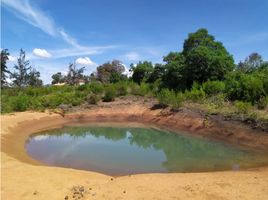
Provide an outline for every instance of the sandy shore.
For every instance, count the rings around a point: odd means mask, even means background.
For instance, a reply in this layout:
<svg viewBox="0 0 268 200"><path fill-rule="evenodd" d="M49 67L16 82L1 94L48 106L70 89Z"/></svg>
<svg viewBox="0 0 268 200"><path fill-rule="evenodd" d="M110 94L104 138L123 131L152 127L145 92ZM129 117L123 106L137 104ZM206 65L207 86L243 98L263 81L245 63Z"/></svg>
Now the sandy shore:
<svg viewBox="0 0 268 200"><path fill-rule="evenodd" d="M194 113L178 113L173 115L157 110L148 110L148 107L133 104L130 109L129 105L111 106L109 105L105 107L92 109L82 112L69 114L64 117L60 115L56 114L29 112L18 113L1 116L1 197L5 200L28 199L65 199L66 195L70 199L91 199L214 199L223 199L264 200L268 199L268 168L262 168L244 171L233 171L206 173L183 173L161 174L143 174L119 177L115 178L101 174L92 172L63 168L45 166L29 157L25 151L24 144L29 135L38 131L48 129L54 127L60 127L66 124L81 122L108 121L139 121L158 124L160 126L165 125L172 129L178 128L188 130L203 136L212 137L212 133L214 133L213 137L217 139L224 139L228 133L228 142L259 149L263 149L268 148L268 137L264 134L259 134L257 138L252 131L241 125L238 125L230 131L229 126L227 122L222 123L216 127L217 120L212 121L209 127L204 127L203 119L199 116L193 117ZM81 192L76 191L79 184L84 197L81 196ZM238 133L238 137L233 135L233 131Z"/></svg>

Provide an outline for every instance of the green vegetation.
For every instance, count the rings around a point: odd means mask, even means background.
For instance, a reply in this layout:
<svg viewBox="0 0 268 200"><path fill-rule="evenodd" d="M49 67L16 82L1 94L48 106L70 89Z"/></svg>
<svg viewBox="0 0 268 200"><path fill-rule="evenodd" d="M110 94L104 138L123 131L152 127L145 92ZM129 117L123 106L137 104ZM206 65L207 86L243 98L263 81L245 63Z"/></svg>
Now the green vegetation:
<svg viewBox="0 0 268 200"><path fill-rule="evenodd" d="M235 65L232 56L226 49L221 42L215 40L214 36L210 35L206 29L199 29L194 33L190 33L188 37L185 41L181 52L171 52L166 56L163 57L163 64L154 64L148 61L140 61L135 65L131 63L130 68L132 76L128 77L124 74L125 70L125 66L119 60L114 60L103 64L97 67L97 71L88 76L84 74L84 68L77 68L76 65L71 63L68 68L68 72L66 77L59 72L52 76L52 84L62 83L66 85L56 86L41 86L40 73L31 67L29 61L25 60L25 52L21 50L18 62L14 67L15 71L11 72L7 70L6 62L8 59L8 49L1 50L1 81L2 93L1 98L2 102L1 107L1 112L6 113L15 111L36 110L53 109L58 107L63 104L70 106L77 106L83 103L96 104L101 100L105 102L112 101L118 96L134 95L157 98L161 106L169 106L173 109L184 107L191 109L197 109L209 114L220 114L234 118L254 121L258 120L268 124L268 116L267 112L268 98L268 62L263 60L259 54L253 53L244 60ZM9 75L13 83L8 84L6 80ZM78 85L82 82L83 85Z"/></svg>

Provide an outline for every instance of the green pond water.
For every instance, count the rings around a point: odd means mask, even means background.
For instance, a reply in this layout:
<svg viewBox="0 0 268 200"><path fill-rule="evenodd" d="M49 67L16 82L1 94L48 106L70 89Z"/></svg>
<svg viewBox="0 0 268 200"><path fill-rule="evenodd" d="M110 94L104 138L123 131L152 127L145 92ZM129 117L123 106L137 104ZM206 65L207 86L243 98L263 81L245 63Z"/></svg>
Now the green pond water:
<svg viewBox="0 0 268 200"><path fill-rule="evenodd" d="M268 165L267 155L243 149L207 139L194 137L186 134L181 134L150 128L134 128L100 127L84 126L66 127L33 135L27 140L25 147L29 155L33 158L49 165L73 168L94 171L112 175L122 175L142 173L171 172L198 172L228 170L237 170L259 166Z"/></svg>

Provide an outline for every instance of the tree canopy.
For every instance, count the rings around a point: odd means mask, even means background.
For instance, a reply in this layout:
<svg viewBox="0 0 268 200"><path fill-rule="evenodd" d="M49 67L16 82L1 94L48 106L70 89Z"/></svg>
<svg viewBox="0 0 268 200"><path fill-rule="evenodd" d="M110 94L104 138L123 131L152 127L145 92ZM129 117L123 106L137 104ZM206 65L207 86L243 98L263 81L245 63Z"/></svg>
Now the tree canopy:
<svg viewBox="0 0 268 200"><path fill-rule="evenodd" d="M125 77L123 74L123 73L125 70L125 68L123 64L118 60L113 60L112 62L108 62L103 64L98 67L97 68L97 80L98 80L104 83L114 83L124 79Z"/></svg>
<svg viewBox="0 0 268 200"><path fill-rule="evenodd" d="M194 81L202 83L208 80L223 80L226 74L234 69L234 61L232 56L225 48L221 42L215 41L214 36L210 35L206 29L199 29L194 33L190 33L187 38L184 42L182 54L184 55L185 59L185 68L186 66L185 75L187 80L187 86L190 87Z"/></svg>
<svg viewBox="0 0 268 200"><path fill-rule="evenodd" d="M8 59L9 61L9 53L7 49L3 49L2 51L1 49L1 87L3 87L7 85L6 77L7 78L8 76L6 75L11 73L10 72L7 68L6 62L7 62Z"/></svg>

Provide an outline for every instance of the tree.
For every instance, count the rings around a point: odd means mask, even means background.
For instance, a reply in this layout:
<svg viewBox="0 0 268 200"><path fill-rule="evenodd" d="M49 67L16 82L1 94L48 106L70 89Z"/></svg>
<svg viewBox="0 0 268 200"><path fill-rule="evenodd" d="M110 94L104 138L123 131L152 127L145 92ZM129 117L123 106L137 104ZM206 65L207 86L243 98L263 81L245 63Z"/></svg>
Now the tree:
<svg viewBox="0 0 268 200"><path fill-rule="evenodd" d="M10 72L7 68L6 62L8 62L6 61L10 59L8 58L9 54L8 49L3 49L1 52L1 87L3 87L7 85L7 80L6 82L7 74L10 74Z"/></svg>
<svg viewBox="0 0 268 200"><path fill-rule="evenodd" d="M113 60L112 62L108 62L103 64L98 67L97 68L97 79L102 82L105 83L110 83L108 82L114 83L119 81L125 79L125 75L123 75L124 70L125 72L125 68L124 66L121 62L117 60Z"/></svg>
<svg viewBox="0 0 268 200"><path fill-rule="evenodd" d="M20 52L20 55L17 61L17 64L15 65L14 66L15 71L13 73L12 72L10 77L13 79L13 84L18 87L24 87L28 85L29 72L31 71L31 67L28 59L27 61L25 57L26 57L25 50L24 52L21 48Z"/></svg>
<svg viewBox="0 0 268 200"><path fill-rule="evenodd" d="M152 83L156 81L161 79L163 76L165 72L165 66L161 64L155 64L155 65L152 72L149 76L148 80L146 80L150 83Z"/></svg>
<svg viewBox="0 0 268 200"><path fill-rule="evenodd" d="M143 81L147 81L150 75L153 71L153 64L151 62L145 61L143 62L139 62L135 67L132 63L131 66L131 71L133 72L132 77L133 81L138 83L139 84Z"/></svg>
<svg viewBox="0 0 268 200"><path fill-rule="evenodd" d="M64 83L66 78L63 76L61 72L56 72L58 73L54 74L51 76L52 80L52 84L63 83Z"/></svg>
<svg viewBox="0 0 268 200"><path fill-rule="evenodd" d="M223 80L225 76L228 72L232 71L234 67L234 62L233 58L225 48L221 42L215 41L214 36L210 35L206 29L199 29L194 33L190 33L188 37L184 42L182 55L183 54L185 58L186 70L186 76L187 86L190 87L194 81L202 83L208 80Z"/></svg>
<svg viewBox="0 0 268 200"><path fill-rule="evenodd" d="M71 85L73 85L78 84L80 79L84 80L85 76L83 75L85 68L86 67L78 68L77 68L75 63L70 63L69 66L69 70L66 77L66 82Z"/></svg>
<svg viewBox="0 0 268 200"><path fill-rule="evenodd" d="M164 57L163 61L166 62L165 69L165 71L162 79L163 81L163 85L171 89L182 90L186 88L186 77L185 62L185 58L182 53L176 52L171 52L166 56Z"/></svg>
<svg viewBox="0 0 268 200"><path fill-rule="evenodd" d="M263 58L262 60L262 56L257 53L253 53L249 55L244 61L245 62L242 62L240 61L237 66L237 69L245 73L250 73L260 68L261 68L264 63Z"/></svg>
<svg viewBox="0 0 268 200"><path fill-rule="evenodd" d="M39 72L35 69L33 68L30 72L28 76L28 85L30 86L39 87L37 86L42 86L43 83L41 79L40 78L40 72Z"/></svg>

